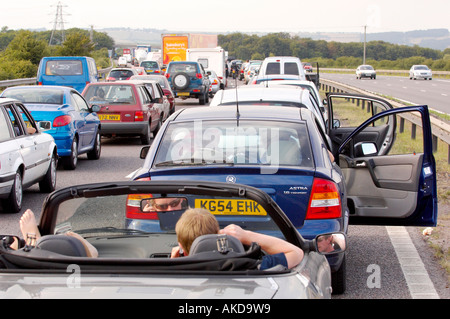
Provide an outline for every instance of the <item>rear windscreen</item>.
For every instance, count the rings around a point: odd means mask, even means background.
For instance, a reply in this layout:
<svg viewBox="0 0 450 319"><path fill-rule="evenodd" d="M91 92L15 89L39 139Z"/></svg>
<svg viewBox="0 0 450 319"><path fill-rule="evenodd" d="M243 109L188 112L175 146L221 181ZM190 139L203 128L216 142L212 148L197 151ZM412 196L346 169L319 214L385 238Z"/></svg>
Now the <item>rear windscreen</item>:
<svg viewBox="0 0 450 319"><path fill-rule="evenodd" d="M82 61L76 60L51 60L46 62L45 73L45 75L57 75L61 76L66 75L83 75Z"/></svg>
<svg viewBox="0 0 450 319"><path fill-rule="evenodd" d="M229 165L292 166L314 167L310 143L307 132L306 125L302 123L292 123L272 121L249 121L240 120L238 125L234 120L217 120L211 121L174 123L169 126L160 145L154 165L155 167L172 166L213 165Z"/></svg>
<svg viewBox="0 0 450 319"><path fill-rule="evenodd" d="M297 63L293 62L287 62L285 63L284 64L284 73L286 74L295 75L299 75L299 71Z"/></svg>

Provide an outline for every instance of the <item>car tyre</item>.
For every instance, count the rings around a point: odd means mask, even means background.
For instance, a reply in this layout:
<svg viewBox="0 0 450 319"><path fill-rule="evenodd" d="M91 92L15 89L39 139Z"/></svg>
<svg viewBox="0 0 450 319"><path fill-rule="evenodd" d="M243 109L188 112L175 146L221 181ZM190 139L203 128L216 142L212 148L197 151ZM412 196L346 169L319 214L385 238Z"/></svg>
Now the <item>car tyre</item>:
<svg viewBox="0 0 450 319"><path fill-rule="evenodd" d="M7 199L3 200L2 203L3 207L6 212L13 213L17 213L20 211L22 207L23 195L22 174L21 174L20 170L18 170L15 175L14 180L14 182L10 193Z"/></svg>
<svg viewBox="0 0 450 319"><path fill-rule="evenodd" d="M93 160L97 160L100 158L101 152L101 137L99 132L97 132L95 139L94 145L92 150L87 153L87 155L88 159Z"/></svg>
<svg viewBox="0 0 450 319"><path fill-rule="evenodd" d="M64 157L63 160L64 169L69 170L75 170L78 160L78 145L76 137L75 139L74 137L71 148L71 152L70 156Z"/></svg>
<svg viewBox="0 0 450 319"><path fill-rule="evenodd" d="M332 273L332 279L331 277L332 285L332 293L335 294L342 294L345 292L346 288L346 256L344 256L342 263L340 267L337 271Z"/></svg>
<svg viewBox="0 0 450 319"><path fill-rule="evenodd" d="M45 193L49 193L55 190L56 188L56 178L57 158L55 154L52 154L49 167L44 178L40 183L39 181L39 186L40 192Z"/></svg>
<svg viewBox="0 0 450 319"><path fill-rule="evenodd" d="M145 145L149 145L151 142L151 137L152 133L151 131L150 122L147 127L147 130L145 134L141 136L141 144Z"/></svg>

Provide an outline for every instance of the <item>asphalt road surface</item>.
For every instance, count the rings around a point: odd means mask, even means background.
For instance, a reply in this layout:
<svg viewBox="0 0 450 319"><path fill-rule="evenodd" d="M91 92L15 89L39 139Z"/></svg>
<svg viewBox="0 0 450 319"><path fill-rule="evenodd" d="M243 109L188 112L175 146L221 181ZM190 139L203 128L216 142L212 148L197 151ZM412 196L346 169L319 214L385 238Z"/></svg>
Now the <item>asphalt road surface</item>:
<svg viewBox="0 0 450 319"><path fill-rule="evenodd" d="M432 81L426 80L411 80L407 77L393 76L387 76L377 75L376 80L365 78L357 80L354 74L340 74L322 73L319 77L339 82L372 92L381 94L385 96L397 98L413 104L422 105L427 105L432 109L445 113L450 113L449 99L450 95L450 80L433 79Z"/></svg>
<svg viewBox="0 0 450 319"><path fill-rule="evenodd" d="M337 299L375 299L379 298L394 299L407 299L417 296L417 291L428 293L430 285L425 286L421 281L431 283L432 294L426 294L423 298L434 297L445 299L450 298L446 275L433 258L431 251L420 237L420 228L406 228L414 249L420 257L415 262L422 261L426 270L425 274L421 272L405 274L404 262L400 263L399 251L395 249L387 227L351 226L349 230L347 258L347 291L342 295L333 296ZM57 188L70 187L71 185L96 182L127 180L126 176L142 165L143 161L139 157L141 146L139 139L125 138L102 138L102 157L96 161L87 160L86 155L80 156L78 166L75 171L68 171L58 168L57 175ZM25 191L24 198L23 211L28 208L32 209L39 219L43 202L46 195L39 192L38 186L34 186ZM18 222L21 214L4 214L0 213L0 234L20 234ZM177 101L177 108L199 107L197 100ZM410 277L418 277L419 283L411 284ZM395 241L403 241L403 238Z"/></svg>

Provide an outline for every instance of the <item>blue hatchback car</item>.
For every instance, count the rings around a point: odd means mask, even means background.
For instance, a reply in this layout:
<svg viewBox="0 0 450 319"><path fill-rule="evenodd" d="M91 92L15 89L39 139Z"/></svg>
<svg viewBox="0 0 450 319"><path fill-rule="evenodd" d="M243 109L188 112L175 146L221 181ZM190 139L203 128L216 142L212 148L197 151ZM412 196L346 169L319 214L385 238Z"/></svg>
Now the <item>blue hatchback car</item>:
<svg viewBox="0 0 450 319"><path fill-rule="evenodd" d="M96 112L100 108L97 106L90 106L80 94L78 91L72 88L59 86L21 86L8 88L2 93L2 96L16 99L22 102L32 114L36 121L50 121L52 124L50 130L45 132L52 135L57 145L58 155L62 161L64 168L71 170L76 168L78 160L78 155L86 153L89 159L99 159L101 152L101 140L100 135L101 123Z"/></svg>
<svg viewBox="0 0 450 319"><path fill-rule="evenodd" d="M172 115L165 123L151 146L143 149L141 155L145 160L143 167L134 172L133 179L138 180L186 180L217 181L250 185L266 191L285 213L304 238L311 239L321 233L341 231L346 233L350 224L435 226L437 218L436 175L428 110L426 106L393 109L385 100L345 94L328 95L328 107L330 116L326 133L313 112L305 108L261 106L229 106L183 109ZM411 151L395 146L403 133L397 132L396 117L411 112L421 121L423 132L422 151L416 144ZM334 293L342 293L345 289L345 254L327 256L332 270ZM144 230L151 229L156 230L161 227L157 215L139 214L129 210L126 215L127 227ZM223 203L213 202L198 202L201 206L225 217L233 211ZM234 215L239 214L260 217L257 207L244 206L234 209Z"/></svg>

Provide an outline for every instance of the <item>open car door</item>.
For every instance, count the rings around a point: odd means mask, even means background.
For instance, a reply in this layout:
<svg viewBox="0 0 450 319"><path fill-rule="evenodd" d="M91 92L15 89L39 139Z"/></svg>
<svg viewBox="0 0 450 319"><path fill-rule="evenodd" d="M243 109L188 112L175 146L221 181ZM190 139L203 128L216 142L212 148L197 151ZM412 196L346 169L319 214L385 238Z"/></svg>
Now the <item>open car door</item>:
<svg viewBox="0 0 450 319"><path fill-rule="evenodd" d="M381 112L373 111L374 106L387 105L379 99L364 98L366 109L362 108L362 99L359 104L350 100L353 110L346 110L338 107L345 105L344 101L332 101L329 105L330 122L328 128L334 152L346 182L348 206L350 210L350 224L385 225L436 226L437 218L436 168L432 150L432 140L430 120L427 106L418 106L399 108L387 108ZM361 113L367 112L368 104L371 109L368 113L373 116L357 127L346 126L350 117L364 119ZM407 128L408 121L415 124ZM403 123L397 128L397 122ZM335 150L337 144L341 145Z"/></svg>

